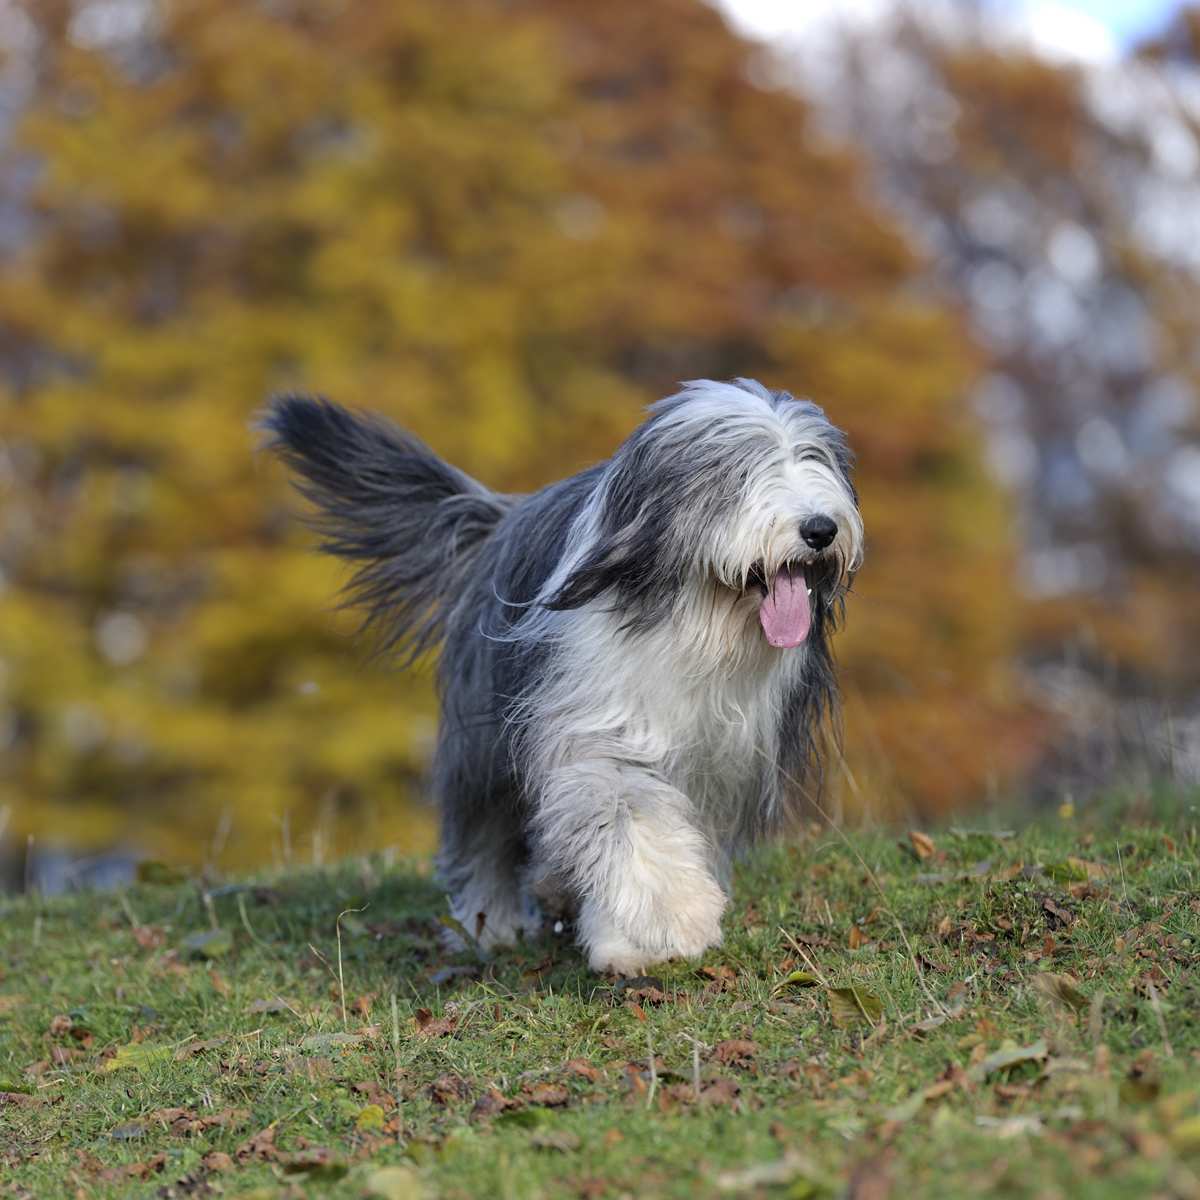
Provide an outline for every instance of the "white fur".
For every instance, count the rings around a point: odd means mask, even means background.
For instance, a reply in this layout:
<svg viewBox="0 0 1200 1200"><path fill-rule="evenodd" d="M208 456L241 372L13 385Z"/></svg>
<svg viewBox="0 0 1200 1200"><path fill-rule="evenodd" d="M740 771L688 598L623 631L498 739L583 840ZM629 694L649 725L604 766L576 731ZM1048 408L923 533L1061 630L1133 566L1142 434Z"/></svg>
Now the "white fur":
<svg viewBox="0 0 1200 1200"><path fill-rule="evenodd" d="M798 522L814 512L832 516L840 529L833 550L847 576L862 560L862 526L854 499L806 411L783 417L766 401L732 385L706 384L689 404L674 411L661 432L686 453L689 439L727 435L731 452L744 452L748 437L761 444L740 495L729 498L727 521L708 530L695 555L694 576L678 595L672 620L632 633L603 599L571 611L532 610L518 628L519 635L554 643L553 665L542 686L519 715L533 735L529 765L534 795L535 874L557 879L581 899L579 934L593 968L631 973L668 957L692 956L719 942L731 846L739 845L746 816L771 799L763 796L763 763L774 763L782 696L800 668L807 647L780 651L767 645L759 625L757 596L741 594L751 563L762 559L772 570L790 560L815 557L799 538ZM608 481L604 478L578 518L562 563L543 589L550 596L592 547Z"/></svg>

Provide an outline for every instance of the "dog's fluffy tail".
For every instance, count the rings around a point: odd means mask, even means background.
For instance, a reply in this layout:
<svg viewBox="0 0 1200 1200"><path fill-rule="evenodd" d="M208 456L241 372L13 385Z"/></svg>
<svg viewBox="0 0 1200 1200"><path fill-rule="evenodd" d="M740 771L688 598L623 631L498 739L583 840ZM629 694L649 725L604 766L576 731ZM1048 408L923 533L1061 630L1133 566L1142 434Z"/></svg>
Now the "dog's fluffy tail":
<svg viewBox="0 0 1200 1200"><path fill-rule="evenodd" d="M298 490L317 507L312 524L323 536L322 550L356 564L348 589L349 602L365 610L364 627L376 634L384 650L398 651L407 662L441 641L446 617L464 588L475 554L511 504L438 457L421 442L383 419L353 413L321 398L284 396L273 399L261 424L268 437L267 445L296 473Z"/></svg>

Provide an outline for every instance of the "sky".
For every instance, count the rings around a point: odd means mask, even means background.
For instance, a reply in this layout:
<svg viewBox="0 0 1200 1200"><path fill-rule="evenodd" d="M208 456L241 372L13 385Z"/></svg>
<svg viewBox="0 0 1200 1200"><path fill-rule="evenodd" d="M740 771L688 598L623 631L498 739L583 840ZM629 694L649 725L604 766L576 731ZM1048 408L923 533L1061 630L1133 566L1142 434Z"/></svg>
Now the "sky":
<svg viewBox="0 0 1200 1200"><path fill-rule="evenodd" d="M1118 57L1124 47L1159 30L1182 0L995 0L993 9L1021 26L1035 47L1057 57L1104 63ZM891 5L891 0L719 0L736 25L752 35L770 40L802 37L832 20L867 23Z"/></svg>

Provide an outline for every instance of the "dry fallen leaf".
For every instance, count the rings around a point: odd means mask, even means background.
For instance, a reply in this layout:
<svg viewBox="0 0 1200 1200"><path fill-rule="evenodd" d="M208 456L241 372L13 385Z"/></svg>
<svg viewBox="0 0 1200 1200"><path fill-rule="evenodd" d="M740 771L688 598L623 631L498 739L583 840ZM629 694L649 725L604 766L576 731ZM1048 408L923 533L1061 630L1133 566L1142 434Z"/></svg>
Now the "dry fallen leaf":
<svg viewBox="0 0 1200 1200"><path fill-rule="evenodd" d="M354 1094L362 1097L369 1104L377 1105L386 1111L396 1107L396 1100L393 1094L376 1081L368 1080L355 1083L351 1085L351 1090Z"/></svg>
<svg viewBox="0 0 1200 1200"><path fill-rule="evenodd" d="M158 1046L141 1043L135 1043L118 1048L113 1056L107 1059L99 1069L105 1074L124 1069L143 1070L157 1063L164 1062L173 1058L176 1050L170 1046Z"/></svg>
<svg viewBox="0 0 1200 1200"><path fill-rule="evenodd" d="M440 1076L429 1085L429 1096L437 1103L443 1105L465 1101L471 1097L471 1088L467 1081L459 1075L452 1073L447 1073Z"/></svg>
<svg viewBox="0 0 1200 1200"><path fill-rule="evenodd" d="M707 965L701 967L698 973L709 981L705 989L714 992L730 991L735 989L737 984L737 976L735 971L727 965L711 966Z"/></svg>
<svg viewBox="0 0 1200 1200"><path fill-rule="evenodd" d="M935 843L926 833L910 829L908 836L913 851L921 862L933 857L936 851Z"/></svg>
<svg viewBox="0 0 1200 1200"><path fill-rule="evenodd" d="M508 1110L519 1106L520 1102L506 1096L492 1085L475 1103L470 1114L472 1120L488 1119L503 1113Z"/></svg>
<svg viewBox="0 0 1200 1200"><path fill-rule="evenodd" d="M522 1090L522 1097L528 1104L546 1107L556 1107L565 1106L569 1100L569 1091L564 1085L550 1082L539 1082L527 1087Z"/></svg>
<svg viewBox="0 0 1200 1200"><path fill-rule="evenodd" d="M575 1058L567 1062L563 1068L566 1073L578 1076L594 1083L600 1080L602 1073L599 1069L583 1058Z"/></svg>
<svg viewBox="0 0 1200 1200"><path fill-rule="evenodd" d="M882 1018L883 1006L880 999L859 985L825 989L833 1023L839 1028L848 1029L864 1024L875 1025Z"/></svg>
<svg viewBox="0 0 1200 1200"><path fill-rule="evenodd" d="M777 994L789 988L805 988L819 986L822 982L813 972L795 969L778 982L773 989L773 994Z"/></svg>
<svg viewBox="0 0 1200 1200"><path fill-rule="evenodd" d="M741 1039L729 1039L716 1045L713 1050L712 1057L722 1064L747 1068L752 1067L758 1048L752 1041Z"/></svg>
<svg viewBox="0 0 1200 1200"><path fill-rule="evenodd" d="M265 1161L269 1161L278 1157L278 1152L274 1143L276 1128L272 1124L240 1145L235 1152L235 1158L242 1162L254 1159Z"/></svg>
<svg viewBox="0 0 1200 1200"><path fill-rule="evenodd" d="M973 1064L968 1074L972 1081L979 1082L999 1072L1023 1063L1044 1061L1048 1054L1048 1049L1044 1038L1022 1047L1008 1046L982 1058L978 1063Z"/></svg>
<svg viewBox="0 0 1200 1200"><path fill-rule="evenodd" d="M1070 975L1045 972L1033 977L1032 984L1034 988L1053 1003L1077 1014L1089 1008L1089 999L1080 991L1077 980Z"/></svg>
<svg viewBox="0 0 1200 1200"><path fill-rule="evenodd" d="M427 1037L439 1037L448 1036L454 1032L457 1025L457 1016L451 1015L440 1018L434 1018L432 1011L426 1008L419 1008L414 1015L418 1034Z"/></svg>
<svg viewBox="0 0 1200 1200"><path fill-rule="evenodd" d="M736 1080L731 1078L722 1076L705 1083L701 1089L700 1102L705 1105L720 1106L735 1104L740 1093L740 1086Z"/></svg>

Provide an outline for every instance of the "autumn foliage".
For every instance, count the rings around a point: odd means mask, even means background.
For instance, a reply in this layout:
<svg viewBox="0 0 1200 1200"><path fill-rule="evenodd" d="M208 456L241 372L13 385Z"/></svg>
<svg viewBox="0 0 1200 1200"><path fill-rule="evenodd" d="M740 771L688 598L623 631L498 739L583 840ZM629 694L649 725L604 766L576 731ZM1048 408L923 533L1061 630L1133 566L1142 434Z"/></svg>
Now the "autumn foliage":
<svg viewBox="0 0 1200 1200"><path fill-rule="evenodd" d="M126 835L159 853L203 859L227 812L226 861L262 859L319 831L339 848L428 845L428 817L414 808L435 718L427 677L395 676L353 644L353 616L332 610L340 569L317 556L280 470L255 453L254 414L274 389L310 389L393 417L494 488L529 489L608 454L649 402L686 377L752 375L822 402L855 443L870 547L841 645L847 695L846 764L831 765L832 796L854 806L940 810L976 797L1027 752L1008 669L1018 622L1006 509L984 469L964 397L977 363L960 323L926 287L912 248L870 196L860 164L824 141L800 98L764 85L755 52L693 0L636 3L313 0L157 0L143 27L102 38L63 3L26 7L35 39L27 103L8 154L28 226L0 278L0 469L2 794L22 832L109 841Z"/></svg>

